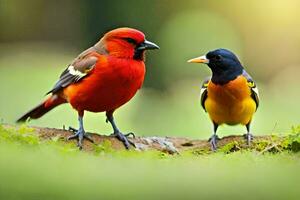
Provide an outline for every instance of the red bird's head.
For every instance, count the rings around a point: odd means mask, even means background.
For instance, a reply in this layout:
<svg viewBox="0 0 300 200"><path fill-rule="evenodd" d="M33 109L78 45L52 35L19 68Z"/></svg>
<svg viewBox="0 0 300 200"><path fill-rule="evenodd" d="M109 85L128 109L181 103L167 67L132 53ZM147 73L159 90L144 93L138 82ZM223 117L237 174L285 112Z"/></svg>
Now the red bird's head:
<svg viewBox="0 0 300 200"><path fill-rule="evenodd" d="M159 49L159 46L153 43L146 40L145 37L144 33L138 30L130 28L119 28L108 32L104 36L100 41L100 42L105 49L109 54L110 55L115 56L121 58L126 58L138 60L144 60L144 54L145 50L150 49Z"/></svg>

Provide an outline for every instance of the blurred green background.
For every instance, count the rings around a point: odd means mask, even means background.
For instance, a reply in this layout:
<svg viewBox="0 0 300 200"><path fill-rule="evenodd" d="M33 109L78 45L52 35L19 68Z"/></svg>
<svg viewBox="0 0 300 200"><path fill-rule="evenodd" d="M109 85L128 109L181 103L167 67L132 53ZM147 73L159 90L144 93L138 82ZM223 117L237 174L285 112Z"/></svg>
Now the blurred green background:
<svg viewBox="0 0 300 200"><path fill-rule="evenodd" d="M118 125L124 132L132 131L139 135L165 135L184 136L194 138L208 138L211 131L211 122L200 106L199 99L200 85L203 79L211 73L205 65L187 64L188 59L204 54L208 51L219 47L231 49L238 55L247 70L257 82L260 89L261 104L254 118L252 129L255 135L289 131L291 126L299 124L300 72L300 14L298 10L300 1L294 0L279 1L269 0L264 1L254 0L243 1L233 0L221 1L213 0L209 1L191 0L181 1L155 0L99 1L95 0L75 1L70 0L58 1L26 0L0 0L0 83L0 120L5 123L12 123L22 114L37 104L44 98L44 94L52 87L60 74L70 61L83 50L94 44L105 32L114 28L125 26L136 28L146 33L146 38L162 47L159 51L147 52L147 73L144 86L134 99L117 111L115 115ZM68 105L63 105L38 120L29 122L29 124L50 127L77 126L76 112ZM86 130L106 134L111 132L111 126L105 123L105 114L87 113L85 119ZM245 133L244 127L224 127L219 129L220 136L236 133Z"/></svg>
<svg viewBox="0 0 300 200"><path fill-rule="evenodd" d="M184 0L125 0L75 0L50 1L42 0L0 0L0 118L3 123L14 123L16 119L41 101L70 61L82 51L97 42L104 33L114 28L125 26L136 28L146 33L147 39L156 43L162 48L158 51L147 52L147 71L145 83L141 91L127 104L118 110L115 115L118 124L123 132L132 131L139 135L164 135L206 139L211 135L211 123L207 115L200 106L199 96L201 81L211 73L205 65L187 64L188 59L204 54L208 51L219 47L231 49L238 55L248 72L254 77L260 89L261 104L253 120L253 135L290 132L291 126L299 124L300 72L300 0L243 0ZM242 151L226 155L221 152L208 155L185 155L169 156L156 152L136 152L132 151L87 153L59 144L52 145L47 142L38 140L36 135L31 136L26 129L17 134L13 131L6 133L0 125L0 199L180 199L299 199L299 154L286 153L261 155L256 152ZM39 120L31 121L29 125L61 128L63 125L77 127L77 115L70 105L62 105ZM85 130L106 134L111 134L111 126L105 123L105 114L86 113L85 122ZM244 126L229 127L225 126L217 130L220 136L245 133Z"/></svg>

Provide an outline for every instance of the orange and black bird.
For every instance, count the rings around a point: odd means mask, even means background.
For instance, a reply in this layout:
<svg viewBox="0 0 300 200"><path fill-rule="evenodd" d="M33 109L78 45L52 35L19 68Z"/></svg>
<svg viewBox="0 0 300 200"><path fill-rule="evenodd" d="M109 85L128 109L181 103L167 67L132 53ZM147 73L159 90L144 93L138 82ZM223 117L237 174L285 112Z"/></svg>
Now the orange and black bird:
<svg viewBox="0 0 300 200"><path fill-rule="evenodd" d="M250 132L250 125L252 118L258 107L259 103L259 99L258 90L255 83L249 74L245 70L236 55L227 49L217 49L207 53L206 55L189 60L190 63L203 63L208 65L212 72L212 76L206 79L201 86L201 104L205 111L208 112L209 116L213 123L213 134L209 140L210 141L212 150L216 150L218 137L216 133L219 125L225 124L230 125L235 125L240 124L245 125L247 129L247 133L245 136L248 146L253 138Z"/></svg>
<svg viewBox="0 0 300 200"><path fill-rule="evenodd" d="M114 132L113 135L123 142L127 149L134 144L127 139L127 135L122 134L115 123L113 115L114 111L129 101L141 87L143 83L145 74L145 50L154 49L160 49L157 45L146 40L144 34L138 30L130 28L118 28L106 33L96 44L79 54L67 67L62 73L53 88L46 94L50 94L48 98L40 104L19 118L16 122L23 122L29 119L36 119L42 117L43 115L57 106L64 103L70 103L73 108L78 112L79 130L71 128L75 134L67 139L78 139L78 146L82 149L82 142L84 138L91 140L91 138L86 134L83 123L84 111L97 112L106 112L107 122L111 123Z"/></svg>

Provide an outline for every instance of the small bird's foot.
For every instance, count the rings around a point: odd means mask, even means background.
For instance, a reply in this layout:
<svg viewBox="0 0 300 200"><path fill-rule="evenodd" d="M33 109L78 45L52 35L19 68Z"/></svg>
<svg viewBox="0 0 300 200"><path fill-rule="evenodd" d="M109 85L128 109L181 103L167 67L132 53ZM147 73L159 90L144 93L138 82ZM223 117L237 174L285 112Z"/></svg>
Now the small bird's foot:
<svg viewBox="0 0 300 200"><path fill-rule="evenodd" d="M128 149L130 148L130 144L131 145L134 147L136 147L134 143L132 141L128 140L127 136L128 138L130 135L133 136L134 139L135 137L134 133L131 132L127 134L123 134L120 132L116 132L110 135L115 137L124 144L125 148Z"/></svg>
<svg viewBox="0 0 300 200"><path fill-rule="evenodd" d="M248 133L243 135L247 142L247 145L250 146L251 145L251 141L252 141L254 137L251 133Z"/></svg>
<svg viewBox="0 0 300 200"><path fill-rule="evenodd" d="M93 143L94 143L94 142L91 136L85 133L86 132L82 129L80 129L78 130L71 127L69 127L69 131L71 131L75 134L73 135L68 137L67 140L78 139L78 141L77 145L81 151L83 144L83 140L84 138L88 140Z"/></svg>
<svg viewBox="0 0 300 200"><path fill-rule="evenodd" d="M211 146L211 150L214 151L218 150L217 149L217 141L221 139L216 135L212 135L209 139L208 142L210 142Z"/></svg>

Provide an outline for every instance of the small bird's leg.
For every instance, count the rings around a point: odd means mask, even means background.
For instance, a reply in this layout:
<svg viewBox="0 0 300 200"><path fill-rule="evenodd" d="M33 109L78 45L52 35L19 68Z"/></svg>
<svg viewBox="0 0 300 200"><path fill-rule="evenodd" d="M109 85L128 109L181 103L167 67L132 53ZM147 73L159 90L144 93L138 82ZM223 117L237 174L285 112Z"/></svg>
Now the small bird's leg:
<svg viewBox="0 0 300 200"><path fill-rule="evenodd" d="M252 139L253 141L253 136L250 132L250 123L251 123L250 121L247 125L246 123L247 132L248 133L244 134L244 136L247 142L247 145L250 146Z"/></svg>
<svg viewBox="0 0 300 200"><path fill-rule="evenodd" d="M212 151L216 151L217 149L217 142L219 139L219 138L216 133L218 128L218 125L217 124L213 122L213 134L209 139L208 141L210 142Z"/></svg>
<svg viewBox="0 0 300 200"><path fill-rule="evenodd" d="M84 137L85 138L91 142L94 143L93 138L92 140L91 136L87 135L84 129L83 122L83 115L79 115L78 117L79 125L79 129L77 130L71 127L69 127L69 130L75 133L74 134L74 135L68 137L67 139L69 140L73 139L77 139L78 137L78 141L77 145L81 151L82 147Z"/></svg>
<svg viewBox="0 0 300 200"><path fill-rule="evenodd" d="M116 125L115 120L114 122L113 114L111 112L107 112L106 114L107 118L107 122L108 120L111 124L114 131L115 132L111 135L114 136L123 143L126 149L129 149L130 145L130 144L135 147L135 144L129 140L128 139L127 137L130 135L131 135L135 136L133 135L135 134L131 133L125 135L121 132L120 131Z"/></svg>

